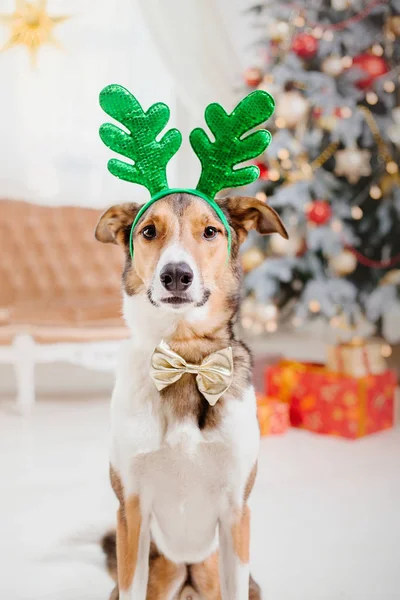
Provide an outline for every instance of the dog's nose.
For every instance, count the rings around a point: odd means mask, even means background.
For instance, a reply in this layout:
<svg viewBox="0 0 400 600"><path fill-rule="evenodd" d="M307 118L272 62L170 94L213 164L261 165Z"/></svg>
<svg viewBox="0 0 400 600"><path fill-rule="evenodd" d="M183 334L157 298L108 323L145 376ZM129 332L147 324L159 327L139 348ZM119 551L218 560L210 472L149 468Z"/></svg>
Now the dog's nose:
<svg viewBox="0 0 400 600"><path fill-rule="evenodd" d="M187 290L193 282L193 272L189 265L183 262L178 263L169 263L164 266L160 274L160 279L162 284L168 291L175 292L182 292Z"/></svg>

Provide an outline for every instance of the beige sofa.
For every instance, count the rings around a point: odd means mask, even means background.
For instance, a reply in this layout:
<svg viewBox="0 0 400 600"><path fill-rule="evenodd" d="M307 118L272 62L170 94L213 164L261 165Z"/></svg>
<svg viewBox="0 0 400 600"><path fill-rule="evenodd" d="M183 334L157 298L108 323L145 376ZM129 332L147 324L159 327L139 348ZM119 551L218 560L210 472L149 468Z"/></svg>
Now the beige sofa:
<svg viewBox="0 0 400 600"><path fill-rule="evenodd" d="M122 253L117 247L103 245L95 241L93 233L100 211L88 208L39 206L23 202L2 200L0 204L0 362L13 363L16 372L18 391L18 403L22 412L29 412L35 400L34 367L36 363L64 360L101 370L113 368L116 343L128 335L120 314L120 281Z"/></svg>

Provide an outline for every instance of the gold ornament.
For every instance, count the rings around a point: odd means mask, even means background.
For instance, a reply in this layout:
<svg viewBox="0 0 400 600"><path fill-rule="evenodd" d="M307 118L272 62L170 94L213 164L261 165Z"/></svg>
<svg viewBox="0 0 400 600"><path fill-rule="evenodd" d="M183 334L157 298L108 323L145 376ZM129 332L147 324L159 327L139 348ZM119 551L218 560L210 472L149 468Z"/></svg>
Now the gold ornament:
<svg viewBox="0 0 400 600"><path fill-rule="evenodd" d="M380 279L379 285L400 285L400 269L392 269L385 274L381 280Z"/></svg>
<svg viewBox="0 0 400 600"><path fill-rule="evenodd" d="M381 195L386 196L390 194L394 188L400 187L400 172L396 172L393 174L385 173L380 180L379 187L381 191Z"/></svg>
<svg viewBox="0 0 400 600"><path fill-rule="evenodd" d="M273 41L277 42L281 42L287 39L289 35L290 31L290 27L287 21L274 21L269 24L267 29L268 31L268 37Z"/></svg>
<svg viewBox="0 0 400 600"><path fill-rule="evenodd" d="M334 170L336 175L346 177L350 184L356 184L359 180L361 176L369 176L371 173L371 167L370 163L371 157L371 153L367 150L361 150L356 147L339 150L335 155L336 165Z"/></svg>
<svg viewBox="0 0 400 600"><path fill-rule="evenodd" d="M349 0L331 0L331 4L332 8L336 11L343 11L345 10L351 6L351 1Z"/></svg>
<svg viewBox="0 0 400 600"><path fill-rule="evenodd" d="M355 256L351 251L347 250L342 250L338 255L330 257L329 261L329 266L335 274L341 277L351 274L355 270L357 266L357 260Z"/></svg>
<svg viewBox="0 0 400 600"><path fill-rule="evenodd" d="M324 115L318 118L317 122L320 128L326 131L331 132L336 128L338 119L335 115L331 114L332 115Z"/></svg>
<svg viewBox="0 0 400 600"><path fill-rule="evenodd" d="M393 33L395 37L399 37L400 35L400 17L399 15L395 15L388 18L387 23L387 28L388 32Z"/></svg>
<svg viewBox="0 0 400 600"><path fill-rule="evenodd" d="M242 266L244 273L248 273L259 266L265 261L265 257L262 251L258 247L254 247L247 250L242 254L241 259Z"/></svg>
<svg viewBox="0 0 400 600"><path fill-rule="evenodd" d="M36 0L36 2L28 2L24 0L16 0L15 11L10 15L0 15L0 21L6 24L10 27L10 37L1 50L1 52L19 45L23 45L27 47L30 55L32 64L35 66L38 49L45 44L52 44L59 48L61 46L53 35L53 30L55 26L67 20L70 16L63 16L51 17L47 12L47 0Z"/></svg>
<svg viewBox="0 0 400 600"><path fill-rule="evenodd" d="M343 72L344 68L343 64L342 57L338 55L331 55L324 60L322 64L322 71L326 74L332 77L337 77Z"/></svg>
<svg viewBox="0 0 400 600"><path fill-rule="evenodd" d="M310 105L309 101L298 90L290 90L278 95L275 113L276 120L275 123L277 127L285 127L292 129L304 122L307 117L309 111Z"/></svg>
<svg viewBox="0 0 400 600"><path fill-rule="evenodd" d="M294 229L289 232L289 239L282 238L283 242L282 244L279 238L282 236L271 236L269 246L271 250L274 255L283 256L289 256L293 257L299 254L303 246L304 242L303 238Z"/></svg>

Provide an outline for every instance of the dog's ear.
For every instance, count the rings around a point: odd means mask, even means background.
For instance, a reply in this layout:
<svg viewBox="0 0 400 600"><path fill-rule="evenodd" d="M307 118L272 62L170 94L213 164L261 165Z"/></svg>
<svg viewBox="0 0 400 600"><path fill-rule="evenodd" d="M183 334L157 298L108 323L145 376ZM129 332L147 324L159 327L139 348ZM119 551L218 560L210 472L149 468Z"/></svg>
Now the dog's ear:
<svg viewBox="0 0 400 600"><path fill-rule="evenodd" d="M130 229L137 214L141 206L134 203L124 203L126 204L115 205L111 207L103 213L98 222L95 231L95 238L99 241L105 243L111 243L123 245L127 243L129 239Z"/></svg>
<svg viewBox="0 0 400 600"><path fill-rule="evenodd" d="M278 214L272 208L262 201L255 198L242 196L230 197L221 199L217 199L218 204L228 212L231 222L237 233L241 244L246 238L249 231L254 229L263 234L279 233L283 238L288 239L288 234Z"/></svg>

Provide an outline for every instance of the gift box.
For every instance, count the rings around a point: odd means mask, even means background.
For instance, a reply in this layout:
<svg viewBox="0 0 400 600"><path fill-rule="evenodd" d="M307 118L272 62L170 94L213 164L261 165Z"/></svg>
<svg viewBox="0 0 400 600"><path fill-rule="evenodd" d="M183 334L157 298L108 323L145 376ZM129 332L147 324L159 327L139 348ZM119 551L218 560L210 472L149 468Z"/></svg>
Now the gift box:
<svg viewBox="0 0 400 600"><path fill-rule="evenodd" d="M289 404L280 402L273 398L265 396L259 395L257 397L257 413L260 429L261 436L280 434L284 433L288 428L290 424L289 413Z"/></svg>
<svg viewBox="0 0 400 600"><path fill-rule="evenodd" d="M355 338L349 343L344 343L331 346L328 347L327 366L330 370L342 373L356 377L363 377L372 374L383 374L387 369L387 365L385 360L381 354L381 344L367 342L363 339Z"/></svg>
<svg viewBox="0 0 400 600"><path fill-rule="evenodd" d="M304 428L318 433L336 435L353 439L392 427L394 423L394 407L396 376L393 371L387 370L383 373L356 378L340 373L336 373L321 365L284 361L267 369L266 378L268 394L273 394L277 399L286 401L290 406L290 421L292 426Z"/></svg>

